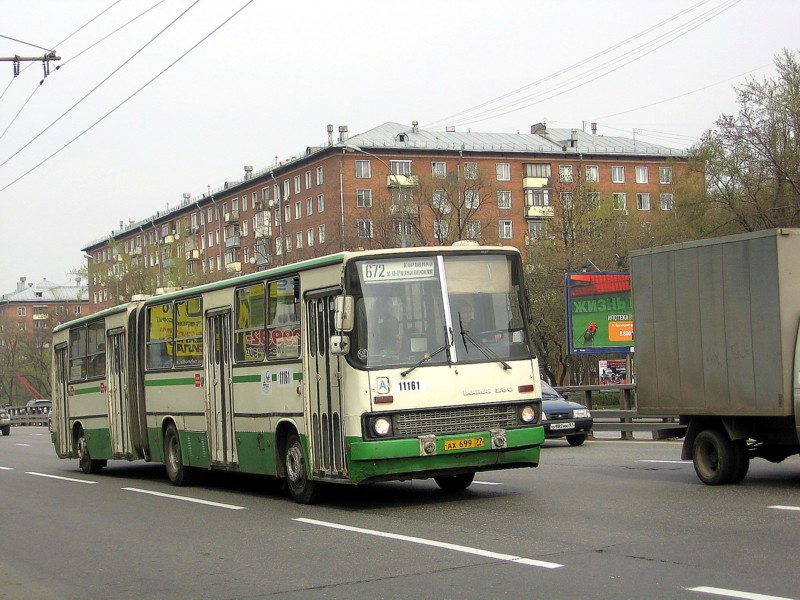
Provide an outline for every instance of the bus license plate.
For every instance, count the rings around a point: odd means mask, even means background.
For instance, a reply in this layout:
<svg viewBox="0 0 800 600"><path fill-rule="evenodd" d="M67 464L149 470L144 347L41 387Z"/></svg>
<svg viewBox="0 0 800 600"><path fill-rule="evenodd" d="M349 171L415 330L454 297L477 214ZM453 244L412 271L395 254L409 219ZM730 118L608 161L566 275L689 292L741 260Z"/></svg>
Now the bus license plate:
<svg viewBox="0 0 800 600"><path fill-rule="evenodd" d="M487 444L485 438L463 438L465 439L451 440L444 440L444 450L447 451L462 450L483 447Z"/></svg>

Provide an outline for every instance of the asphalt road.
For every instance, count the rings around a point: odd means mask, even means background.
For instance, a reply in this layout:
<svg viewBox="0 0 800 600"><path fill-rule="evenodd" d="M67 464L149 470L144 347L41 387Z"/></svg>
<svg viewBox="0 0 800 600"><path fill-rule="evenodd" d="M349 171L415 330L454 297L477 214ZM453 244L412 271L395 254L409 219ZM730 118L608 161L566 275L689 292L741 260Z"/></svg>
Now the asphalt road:
<svg viewBox="0 0 800 600"><path fill-rule="evenodd" d="M380 598L482 599L509 598L655 598L674 599L731 598L800 598L796 563L800 541L800 456L778 465L754 460L748 477L738 486L706 487L696 478L691 463L680 463L680 442L591 441L575 449L560 441L547 443L540 468L480 474L471 488L460 494L443 494L432 481L390 483L358 488L336 487L324 505L298 506L268 479L212 473L191 489L171 487L161 465L113 462L99 476L86 476L77 469L77 462L56 459L46 430L15 427L11 436L0 438L0 598L29 599L130 598L223 599L236 598L325 599Z"/></svg>

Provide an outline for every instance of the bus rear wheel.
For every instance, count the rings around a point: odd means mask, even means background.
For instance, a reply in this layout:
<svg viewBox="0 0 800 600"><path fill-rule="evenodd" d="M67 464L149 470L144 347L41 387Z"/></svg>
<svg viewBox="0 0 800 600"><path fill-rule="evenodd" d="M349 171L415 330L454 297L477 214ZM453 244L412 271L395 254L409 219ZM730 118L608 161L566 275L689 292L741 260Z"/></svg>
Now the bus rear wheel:
<svg viewBox="0 0 800 600"><path fill-rule="evenodd" d="M434 480L440 488L444 491L452 492L457 491L462 491L468 488L472 483L474 479L475 473L464 473L464 474L440 476L434 477Z"/></svg>
<svg viewBox="0 0 800 600"><path fill-rule="evenodd" d="M297 502L303 504L312 504L318 499L320 484L309 479L306 464L305 452L299 437L295 432L288 436L285 449L284 458L287 485L293 499Z"/></svg>
<svg viewBox="0 0 800 600"><path fill-rule="evenodd" d="M194 479L194 470L183 463L179 434L175 426L171 424L168 426L164 436L164 445L165 463L167 474L170 480L174 485L179 487L191 485Z"/></svg>
<svg viewBox="0 0 800 600"><path fill-rule="evenodd" d="M79 466L83 473L88 474L99 474L106 463L106 461L91 459L83 429L80 429L78 433L77 443Z"/></svg>

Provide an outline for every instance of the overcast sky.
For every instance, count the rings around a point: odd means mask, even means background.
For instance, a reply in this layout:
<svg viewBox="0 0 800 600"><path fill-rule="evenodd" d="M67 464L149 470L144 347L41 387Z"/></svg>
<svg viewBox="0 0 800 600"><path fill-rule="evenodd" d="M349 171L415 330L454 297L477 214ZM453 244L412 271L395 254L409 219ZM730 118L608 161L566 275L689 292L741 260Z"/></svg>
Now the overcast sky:
<svg viewBox="0 0 800 600"><path fill-rule="evenodd" d="M180 202L184 192L196 196L242 176L244 164L260 169L327 141L326 124L348 125L351 136L391 120L441 131L451 123L458 129L487 132L530 132L530 125L544 120L552 127L586 127L597 121L599 134L628 136L678 148L690 147L723 114L736 113L734 86L749 78L773 78L775 57L784 47L797 52L800 3L796 0L534 0L479 2L470 0L338 1L199 0L0 0L0 57L32 57L54 48L60 58L44 81L42 63L22 63L22 74L14 79L12 62L0 62L0 293L14 292L16 280L69 282L71 270L85 264L81 248L119 228L119 221L140 220Z"/></svg>

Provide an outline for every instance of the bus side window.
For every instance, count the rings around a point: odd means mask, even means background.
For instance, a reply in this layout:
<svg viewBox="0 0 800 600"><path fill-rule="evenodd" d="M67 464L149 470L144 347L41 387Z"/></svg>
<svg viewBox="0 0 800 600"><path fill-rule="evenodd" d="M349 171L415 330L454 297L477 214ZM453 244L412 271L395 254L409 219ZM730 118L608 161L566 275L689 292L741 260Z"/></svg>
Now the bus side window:
<svg viewBox="0 0 800 600"><path fill-rule="evenodd" d="M263 283L260 283L236 290L235 303L235 362L250 362L263 360L265 355L265 287Z"/></svg>
<svg viewBox="0 0 800 600"><path fill-rule="evenodd" d="M86 325L70 330L69 339L69 379L72 381L84 379L86 375L87 359L86 355L87 351L87 332Z"/></svg>
<svg viewBox="0 0 800 600"><path fill-rule="evenodd" d="M297 276L269 282L269 326L266 333L269 359L277 359L298 358L300 354L301 340L299 300L299 292L300 282Z"/></svg>
<svg viewBox="0 0 800 600"><path fill-rule="evenodd" d="M167 303L148 308L147 349L147 368L154 369L167 369L172 367L173 353L173 331L174 317L172 303Z"/></svg>

